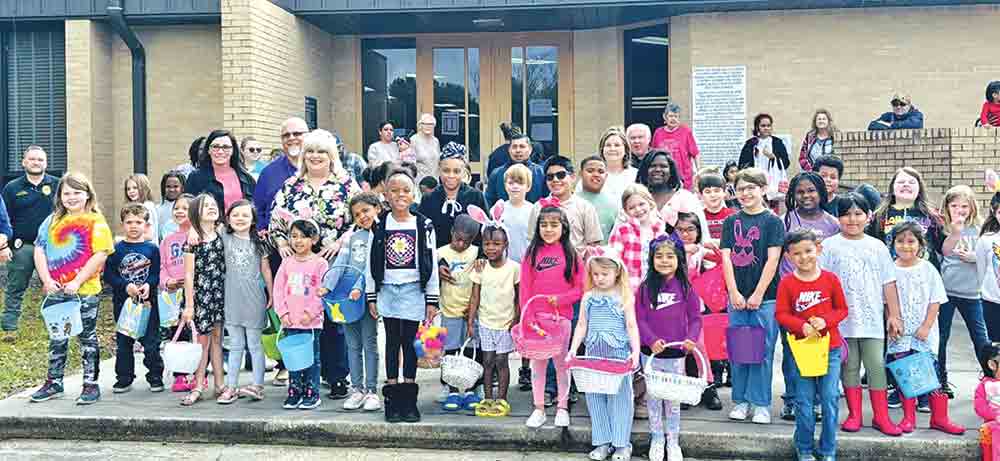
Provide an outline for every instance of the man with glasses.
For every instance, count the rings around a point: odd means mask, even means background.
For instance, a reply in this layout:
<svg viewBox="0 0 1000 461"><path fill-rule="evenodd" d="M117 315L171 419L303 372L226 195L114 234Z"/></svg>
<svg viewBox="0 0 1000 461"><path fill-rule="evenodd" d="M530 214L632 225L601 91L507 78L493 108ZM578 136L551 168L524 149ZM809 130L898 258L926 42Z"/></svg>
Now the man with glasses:
<svg viewBox="0 0 1000 461"><path fill-rule="evenodd" d="M532 203L549 194L549 189L544 180L544 174L541 166L531 161L532 145L530 138L522 133L517 133L512 136L509 149L510 160L506 165L496 169L489 175L485 197L487 204L491 207L499 200L505 200L509 198L505 188L505 173L512 166L519 163L527 166L532 173L532 188L526 195L525 200Z"/></svg>
<svg viewBox="0 0 1000 461"><path fill-rule="evenodd" d="M910 95L897 93L892 96L891 101L892 111L884 113L877 119L872 121L868 126L868 130L916 129L923 129L923 115L917 108L912 105Z"/></svg>
<svg viewBox="0 0 1000 461"><path fill-rule="evenodd" d="M626 128L626 134L629 144L629 151L632 155L632 167L638 169L646 155L651 149L651 145L652 135L649 126L644 123L634 123Z"/></svg>
<svg viewBox="0 0 1000 461"><path fill-rule="evenodd" d="M46 173L47 163L47 154L40 146L32 145L27 148L23 155L22 164L25 175L11 181L3 189L0 207L0 261L12 260L7 267L8 277L4 303L4 310L0 327L3 331L3 341L9 343L15 342L24 293L35 269L33 256L34 252L33 244L42 221L52 213L54 193L59 179ZM4 226L8 213L10 218L9 224ZM6 237L13 237L9 242ZM3 209L4 203L8 209Z"/></svg>

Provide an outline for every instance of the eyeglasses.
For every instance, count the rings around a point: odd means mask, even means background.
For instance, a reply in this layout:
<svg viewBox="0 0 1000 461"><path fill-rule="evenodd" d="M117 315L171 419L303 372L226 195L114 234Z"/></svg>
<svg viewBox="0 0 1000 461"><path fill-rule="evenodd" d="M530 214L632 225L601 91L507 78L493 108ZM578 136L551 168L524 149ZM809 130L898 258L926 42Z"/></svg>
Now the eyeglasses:
<svg viewBox="0 0 1000 461"><path fill-rule="evenodd" d="M693 227L675 227L676 231L681 234L695 233L699 230L697 228L692 226Z"/></svg>
<svg viewBox="0 0 1000 461"><path fill-rule="evenodd" d="M247 151L253 153L260 153L262 152L262 148L254 148L250 147L252 148L248 148Z"/></svg>
<svg viewBox="0 0 1000 461"><path fill-rule="evenodd" d="M210 144L210 149L220 151L218 150L225 151L229 151L233 149L233 145L224 145L212 144L211 146Z"/></svg>
<svg viewBox="0 0 1000 461"><path fill-rule="evenodd" d="M904 102L900 101L896 100L898 101L894 101L890 104L894 107L906 107L908 104Z"/></svg>
<svg viewBox="0 0 1000 461"><path fill-rule="evenodd" d="M552 181L557 179L562 180L566 178L570 174L564 170L553 173L546 174L545 177L547 181Z"/></svg>
<svg viewBox="0 0 1000 461"><path fill-rule="evenodd" d="M305 131L295 131L291 132L286 132L281 134L281 138L283 139L287 139L291 137L296 137L296 138L304 136L307 132Z"/></svg>

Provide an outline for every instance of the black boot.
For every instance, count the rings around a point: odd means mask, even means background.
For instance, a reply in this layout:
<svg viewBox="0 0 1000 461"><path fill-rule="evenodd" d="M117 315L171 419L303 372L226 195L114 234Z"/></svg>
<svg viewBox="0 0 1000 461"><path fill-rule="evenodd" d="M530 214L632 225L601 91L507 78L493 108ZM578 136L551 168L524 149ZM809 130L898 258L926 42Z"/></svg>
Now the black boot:
<svg viewBox="0 0 1000 461"><path fill-rule="evenodd" d="M415 383L402 383L398 385L399 387L399 413L400 417L403 422L413 423L421 421L421 415L417 407L417 402L419 390L419 386Z"/></svg>
<svg viewBox="0 0 1000 461"><path fill-rule="evenodd" d="M399 384L387 384L383 386L382 391L384 402L383 406L385 417L385 421L389 423L398 423L402 421L400 414L400 407Z"/></svg>
<svg viewBox="0 0 1000 461"><path fill-rule="evenodd" d="M714 385L705 389L702 396L702 402L706 409L714 411L718 411L722 409L722 404L718 396L717 391Z"/></svg>

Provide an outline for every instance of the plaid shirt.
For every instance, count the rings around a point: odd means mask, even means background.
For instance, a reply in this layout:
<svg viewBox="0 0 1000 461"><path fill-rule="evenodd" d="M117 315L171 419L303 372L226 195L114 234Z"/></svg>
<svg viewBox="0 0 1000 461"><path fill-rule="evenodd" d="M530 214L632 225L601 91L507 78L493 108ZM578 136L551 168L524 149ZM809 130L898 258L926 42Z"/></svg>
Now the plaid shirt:
<svg viewBox="0 0 1000 461"><path fill-rule="evenodd" d="M609 245L618 252L624 264L630 279L630 286L633 291L637 289L643 278L648 267L648 244L655 237L665 232L665 224L660 218L655 218L650 230L644 232L637 220L633 219L617 223L609 239Z"/></svg>

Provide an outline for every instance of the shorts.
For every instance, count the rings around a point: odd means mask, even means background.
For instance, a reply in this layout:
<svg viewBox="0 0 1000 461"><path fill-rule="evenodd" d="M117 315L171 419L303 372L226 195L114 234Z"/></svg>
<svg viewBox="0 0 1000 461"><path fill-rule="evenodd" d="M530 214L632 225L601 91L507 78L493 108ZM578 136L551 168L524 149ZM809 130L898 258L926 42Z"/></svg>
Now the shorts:
<svg viewBox="0 0 1000 461"><path fill-rule="evenodd" d="M498 354L506 354L515 350L512 337L509 330L498 330L479 325L478 330L478 338L481 350L485 352L494 352Z"/></svg>
<svg viewBox="0 0 1000 461"><path fill-rule="evenodd" d="M441 315L441 326L447 329L446 339L444 346L445 351L459 350L465 341L469 336L471 332L467 332L467 321L465 317L450 317ZM469 348L478 348L478 342L475 338L469 342Z"/></svg>

